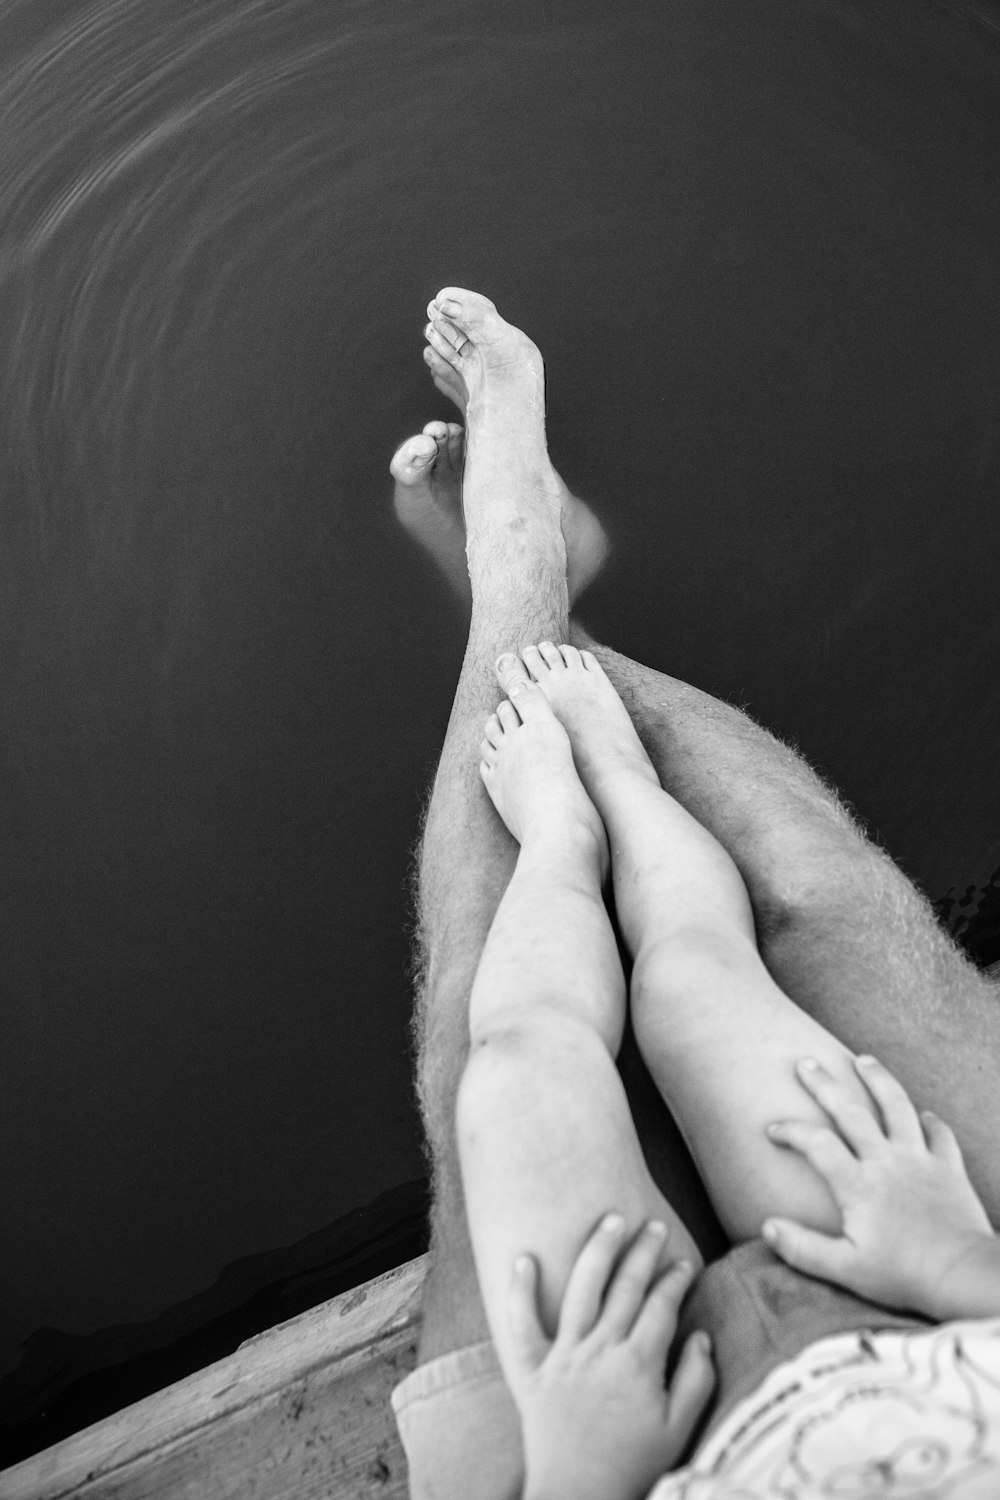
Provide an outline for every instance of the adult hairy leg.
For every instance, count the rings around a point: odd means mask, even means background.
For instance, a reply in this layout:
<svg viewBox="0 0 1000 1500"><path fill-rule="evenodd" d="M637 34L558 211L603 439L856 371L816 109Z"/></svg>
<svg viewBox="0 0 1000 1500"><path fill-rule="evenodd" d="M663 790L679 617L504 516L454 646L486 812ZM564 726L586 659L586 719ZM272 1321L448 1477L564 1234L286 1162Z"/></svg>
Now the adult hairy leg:
<svg viewBox="0 0 1000 1500"><path fill-rule="evenodd" d="M446 347L447 360L461 361L474 396L469 418L466 509L468 534L466 566L492 576L493 585L473 598L468 644L423 826L417 866L417 993L412 1029L417 1058L416 1085L430 1162L432 1195L430 1268L424 1285L419 1363L490 1337L477 1278L464 1201L455 1130L456 1099L469 1048L468 999L489 929L515 865L518 848L487 796L478 769L483 725L501 697L494 672L495 657L509 640L527 641L535 629L566 631L568 610L565 549L558 523L521 527L495 467L475 464L476 421L493 415L476 396L489 375L488 354L472 343L462 356L456 330L435 300L428 309L427 337ZM502 424L496 440L506 444L512 491L520 480L528 494L557 495L545 457L543 408L539 400L514 431ZM393 459L398 511L414 520L413 500L425 510L436 501L424 466L429 463L440 493L455 497L455 475L429 451L428 443L410 440ZM541 397L542 365L537 350L516 329L507 330L509 384L516 386L518 374L530 393ZM446 460L448 434L433 427L425 435ZM412 465L426 451L425 464Z"/></svg>
<svg viewBox="0 0 1000 1500"><path fill-rule="evenodd" d="M1000 1091L996 1084L1000 1055L1000 993L939 926L929 902L884 851L872 842L833 789L800 756L741 711L663 673L637 663L596 642L578 621L572 620L569 641L594 654L620 696L663 787L725 847L749 890L761 956L781 990L854 1053L873 1053L898 1077L920 1108L930 1108L955 1128L973 1181L994 1224L1000 1226ZM654 1077L663 1067L652 1033L639 1042Z"/></svg>
<svg viewBox="0 0 1000 1500"><path fill-rule="evenodd" d="M973 1178L994 1223L1000 1224L1000 1092L995 1083L1000 1053L1000 986L980 973L937 922L930 904L885 851L872 842L838 795L801 756L737 708L597 642L574 614L568 636L547 638L592 650L620 695L664 788L718 839L736 863L750 894L762 958L781 989L853 1051L874 1053L897 1075L915 1099L954 1124ZM563 509L564 534L580 593L595 575L608 550L608 540L582 500L572 497ZM436 386L465 413L466 392L460 374L430 347L423 352ZM461 517L451 500L447 533L438 529L439 565L452 547L452 581L461 573Z"/></svg>
<svg viewBox="0 0 1000 1500"><path fill-rule="evenodd" d="M1000 1156L994 1148L1000 1129L1000 1091L994 1086L1000 1049L1000 989L980 973L939 925L929 903L883 849L873 844L838 795L797 752L737 708L597 642L574 613L566 635L548 631L548 638L592 651L623 701L663 787L722 844L737 866L750 894L761 957L781 989L853 1052L873 1052L897 1075L915 1099L954 1124L972 1176L994 1222L1000 1224ZM452 488L437 495L437 507L400 515L453 581L467 575L458 466ZM578 548L577 593L595 576L608 549L607 539L581 500L572 496L563 509L563 528L571 561ZM453 368L429 347L424 354L439 389L465 411L465 386ZM657 1146L640 1124L640 1137L651 1165ZM661 1115L649 1127L667 1131L671 1121ZM513 631L509 645L524 642L526 631ZM665 1157L671 1167L680 1159L675 1147ZM448 426L453 444L461 442L455 423ZM656 1071L656 1057L645 1057L650 1074ZM641 1086L647 1074L627 1069Z"/></svg>
<svg viewBox="0 0 1000 1500"><path fill-rule="evenodd" d="M499 652L544 636L565 635L569 603L601 566L608 545L599 524L562 484L545 455L540 358L532 345L526 375L537 391L534 414L521 424L515 447L529 452L528 491L540 481L559 508L562 535L548 527L545 548L527 547L512 533L498 539L481 523L504 509L503 489L518 472L516 463L492 478L493 493L470 463L464 517L461 483L464 454L456 424L433 422L401 446L392 462L397 515L454 582L463 579L470 598L469 571L477 566L483 582L472 602L469 638L441 756L425 813L416 862L416 999L412 1027L418 1101L424 1126L432 1187L430 1268L424 1285L419 1364L490 1337L473 1257L455 1135L456 1096L469 1051L469 996L488 932L515 865L517 847L486 794L477 768L483 724L501 696L494 665ZM641 1060L630 1027L618 1062L644 1153L658 1183L679 1184L678 1198L708 1244L721 1238L680 1136ZM440 344L424 351L439 384L460 392L463 414L469 396L455 346ZM482 358L470 348L462 364Z"/></svg>

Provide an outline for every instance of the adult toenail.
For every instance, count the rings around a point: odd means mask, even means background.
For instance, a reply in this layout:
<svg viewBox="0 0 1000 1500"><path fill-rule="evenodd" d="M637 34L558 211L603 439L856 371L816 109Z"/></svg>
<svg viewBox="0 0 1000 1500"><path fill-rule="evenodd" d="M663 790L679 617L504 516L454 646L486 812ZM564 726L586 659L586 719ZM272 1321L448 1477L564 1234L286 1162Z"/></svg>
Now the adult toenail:
<svg viewBox="0 0 1000 1500"><path fill-rule="evenodd" d="M515 664L517 659L515 655L510 653L504 653L496 660L496 670L504 672L511 670Z"/></svg>
<svg viewBox="0 0 1000 1500"><path fill-rule="evenodd" d="M512 698L524 691L529 685L526 679L520 678L510 684L507 689L508 697Z"/></svg>

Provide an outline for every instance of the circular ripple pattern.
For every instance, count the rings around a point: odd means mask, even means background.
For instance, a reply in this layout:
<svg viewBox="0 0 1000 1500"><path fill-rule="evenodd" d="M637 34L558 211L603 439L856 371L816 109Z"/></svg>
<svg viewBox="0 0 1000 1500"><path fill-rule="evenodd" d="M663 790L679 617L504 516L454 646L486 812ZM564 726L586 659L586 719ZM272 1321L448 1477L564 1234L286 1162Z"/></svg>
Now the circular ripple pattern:
<svg viewBox="0 0 1000 1500"><path fill-rule="evenodd" d="M312 345L332 313L341 367L364 350L354 310L369 304L378 281L370 237L397 176L407 132L386 73L429 49L425 34L415 26L412 49L400 20L379 23L377 7L339 4L334 29L324 9L300 0L197 0L154 7L145 0L101 0L36 36L38 7L27 3L9 9L3 27L10 40L0 99L6 131L0 185L5 211L0 254L0 283L8 311L4 393L10 457L29 484L21 521L50 567L64 545L73 550L76 566L143 586L168 557L179 588L185 571L177 547L194 556L205 539L190 535L195 497L183 502L184 485L221 467L198 446L201 437L224 448L234 421L210 425L209 412L259 396L271 437L265 456L302 415L296 381L277 378L302 359L302 333ZM164 452L177 465L171 506L164 506ZM279 368L247 371L248 352ZM374 96L382 102L358 129L359 112ZM423 88L433 87L436 69L423 67ZM163 531L179 528L165 552Z"/></svg>

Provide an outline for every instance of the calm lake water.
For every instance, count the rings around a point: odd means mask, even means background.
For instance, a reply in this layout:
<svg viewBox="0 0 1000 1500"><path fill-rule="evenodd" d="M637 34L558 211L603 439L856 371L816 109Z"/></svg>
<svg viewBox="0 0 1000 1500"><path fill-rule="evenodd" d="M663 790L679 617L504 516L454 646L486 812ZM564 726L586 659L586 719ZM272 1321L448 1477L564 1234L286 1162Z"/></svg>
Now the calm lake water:
<svg viewBox="0 0 1000 1500"><path fill-rule="evenodd" d="M0 15L0 302L4 492L0 515L0 819L0 989L4 999L0 1371L16 1366L22 1340L43 1325L74 1334L146 1318L210 1285L229 1261L291 1243L424 1170L409 1080L406 881L418 814L443 733L464 644L462 612L391 515L387 463L401 439L449 411L420 361L426 301L449 282L486 292L547 356L550 443L558 468L603 516L616 551L583 616L616 647L742 704L821 766L933 900L982 889L1000 862L996 580L1000 411L1000 6L876 0L662 0L436 3L432 0L10 0Z"/></svg>

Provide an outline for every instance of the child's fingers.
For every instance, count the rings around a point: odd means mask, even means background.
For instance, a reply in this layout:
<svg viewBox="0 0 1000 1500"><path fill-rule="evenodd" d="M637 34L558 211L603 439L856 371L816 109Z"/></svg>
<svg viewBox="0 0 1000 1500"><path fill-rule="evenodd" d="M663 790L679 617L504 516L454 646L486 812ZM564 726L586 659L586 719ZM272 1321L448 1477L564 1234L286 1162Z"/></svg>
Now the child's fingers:
<svg viewBox="0 0 1000 1500"><path fill-rule="evenodd" d="M601 1219L584 1244L570 1272L560 1309L557 1338L581 1339L589 1333L597 1320L614 1261L621 1249L624 1236L624 1220L620 1214L612 1214Z"/></svg>
<svg viewBox="0 0 1000 1500"><path fill-rule="evenodd" d="M650 1284L654 1279L668 1232L667 1227L661 1220L650 1220L643 1224L629 1249L619 1264L606 1294L599 1321L601 1331L619 1337L625 1337L632 1329L638 1313L646 1301Z"/></svg>
<svg viewBox="0 0 1000 1500"><path fill-rule="evenodd" d="M762 1226L762 1236L773 1251L790 1266L807 1274L843 1285L855 1253L849 1241L841 1237L832 1237L805 1227L793 1221L771 1217Z"/></svg>
<svg viewBox="0 0 1000 1500"><path fill-rule="evenodd" d="M547 1356L551 1345L542 1325L537 1309L537 1272L535 1260L526 1254L515 1261L508 1291L508 1323L514 1357L522 1369L533 1372Z"/></svg>
<svg viewBox="0 0 1000 1500"><path fill-rule="evenodd" d="M653 1361L660 1360L664 1362L674 1338L680 1306L694 1276L694 1268L689 1260L681 1260L673 1263L649 1291L637 1318L631 1336L633 1344Z"/></svg>
<svg viewBox="0 0 1000 1500"><path fill-rule="evenodd" d="M716 1377L708 1335L697 1331L687 1340L670 1387L670 1400L667 1429L679 1455L685 1447L715 1388Z"/></svg>
<svg viewBox="0 0 1000 1500"><path fill-rule="evenodd" d="M767 1128L768 1137L776 1144L790 1148L805 1158L827 1183L840 1207L842 1195L849 1191L858 1167L858 1162L848 1147L831 1128L807 1122L786 1120L771 1123Z"/></svg>
<svg viewBox="0 0 1000 1500"><path fill-rule="evenodd" d="M856 1072L880 1108L886 1132L890 1140L915 1149L925 1144L918 1114L909 1096L895 1077L873 1057L862 1055L854 1059Z"/></svg>
<svg viewBox="0 0 1000 1500"><path fill-rule="evenodd" d="M881 1127L868 1106L860 1101L856 1089L848 1088L815 1059L805 1058L796 1064L796 1073L800 1083L835 1123L840 1134L858 1156L864 1155L885 1141Z"/></svg>

